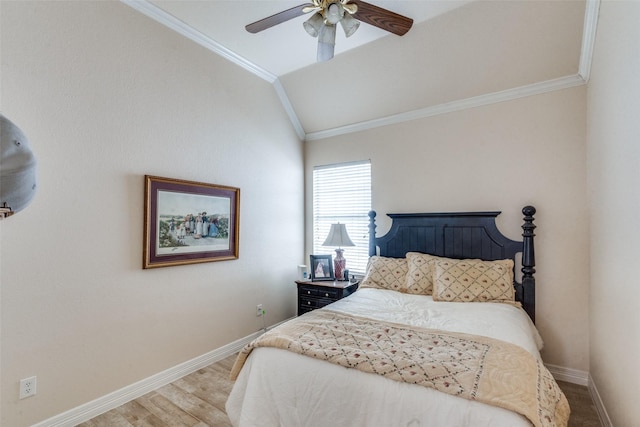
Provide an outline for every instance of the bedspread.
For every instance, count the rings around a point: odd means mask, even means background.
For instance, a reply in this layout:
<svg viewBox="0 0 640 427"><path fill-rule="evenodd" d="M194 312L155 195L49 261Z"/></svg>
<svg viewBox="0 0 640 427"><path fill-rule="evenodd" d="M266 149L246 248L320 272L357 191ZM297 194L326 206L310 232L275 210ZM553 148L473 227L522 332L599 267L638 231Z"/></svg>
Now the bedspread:
<svg viewBox="0 0 640 427"><path fill-rule="evenodd" d="M565 397L541 361L521 347L499 340L467 334L413 327L354 316L330 310L316 310L268 332L244 348L231 371L232 380L236 378L246 359L255 347L274 347L328 361L338 365L380 375L398 381L425 386L452 395L478 401L514 411L525 416L536 426L566 426L569 415L569 407Z"/></svg>

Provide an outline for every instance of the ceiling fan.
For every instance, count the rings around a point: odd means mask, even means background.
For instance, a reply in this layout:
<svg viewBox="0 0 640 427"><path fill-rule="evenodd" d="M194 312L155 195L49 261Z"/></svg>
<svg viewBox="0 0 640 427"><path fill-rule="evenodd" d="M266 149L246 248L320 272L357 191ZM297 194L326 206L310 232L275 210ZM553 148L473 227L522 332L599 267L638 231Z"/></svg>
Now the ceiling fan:
<svg viewBox="0 0 640 427"><path fill-rule="evenodd" d="M318 37L317 61L326 61L334 57L336 26L339 22L347 37L351 36L358 28L361 21L400 36L404 35L411 27L414 20L388 10L360 0L311 0L311 3L304 4L294 7L247 25L246 30L251 33L256 33L307 13L313 12L313 14L303 25L308 34L314 37Z"/></svg>

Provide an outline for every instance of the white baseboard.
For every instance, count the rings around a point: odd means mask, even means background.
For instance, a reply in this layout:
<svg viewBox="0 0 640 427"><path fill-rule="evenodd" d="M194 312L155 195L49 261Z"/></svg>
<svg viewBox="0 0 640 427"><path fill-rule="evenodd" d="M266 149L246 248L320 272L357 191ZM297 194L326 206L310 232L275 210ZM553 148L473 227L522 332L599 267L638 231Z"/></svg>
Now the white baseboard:
<svg viewBox="0 0 640 427"><path fill-rule="evenodd" d="M604 406L603 402L598 392L593 378L589 374L589 383L588 387L590 394L603 427L612 427L613 425Z"/></svg>
<svg viewBox="0 0 640 427"><path fill-rule="evenodd" d="M200 369L234 354L241 350L244 346L259 336L264 331L259 331L250 335L176 366L77 407L36 424L31 427L72 427L84 422L159 388ZM587 386L591 395L602 423L603 427L611 427L612 425L596 387L588 372L547 364L546 366L554 377L558 380L580 385ZM270 329L285 321L267 328Z"/></svg>
<svg viewBox="0 0 640 427"><path fill-rule="evenodd" d="M572 369L550 364L545 365L556 380L563 381L587 387L596 409L599 418L603 427L612 427L613 425L604 406L603 402L598 392L592 377L588 372Z"/></svg>
<svg viewBox="0 0 640 427"><path fill-rule="evenodd" d="M241 350L244 346L262 334L262 330L224 346L173 367L147 378L65 412L33 425L32 427L72 427L84 422L159 388L200 369L234 354ZM277 324L268 328L274 328Z"/></svg>
<svg viewBox="0 0 640 427"><path fill-rule="evenodd" d="M556 380L568 382L574 384L585 386L588 386L589 382L589 373L585 371L578 370L559 366L550 364L544 364Z"/></svg>

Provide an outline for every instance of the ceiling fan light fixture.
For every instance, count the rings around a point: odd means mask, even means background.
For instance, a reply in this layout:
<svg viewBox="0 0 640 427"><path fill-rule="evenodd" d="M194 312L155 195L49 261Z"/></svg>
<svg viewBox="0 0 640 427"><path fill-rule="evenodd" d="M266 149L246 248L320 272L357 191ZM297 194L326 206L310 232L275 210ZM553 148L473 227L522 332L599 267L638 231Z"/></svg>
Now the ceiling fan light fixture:
<svg viewBox="0 0 640 427"><path fill-rule="evenodd" d="M342 4L338 2L334 2L329 4L325 10L325 14L324 16L327 24L335 25L343 19L344 13L344 9Z"/></svg>
<svg viewBox="0 0 640 427"><path fill-rule="evenodd" d="M357 19L353 18L350 14L345 14L340 22L343 29L346 37L349 37L354 34L359 27L360 23Z"/></svg>
<svg viewBox="0 0 640 427"><path fill-rule="evenodd" d="M323 25L320 31L318 38L317 61L321 62L329 60L333 58L334 56L336 29L335 25Z"/></svg>
<svg viewBox="0 0 640 427"><path fill-rule="evenodd" d="M314 13L308 20L303 23L303 27L304 27L307 33L313 37L318 37L321 30L324 25L324 19L320 13Z"/></svg>
<svg viewBox="0 0 640 427"><path fill-rule="evenodd" d="M357 31L361 22L371 25L400 36L404 35L412 26L414 20L361 0L306 0L310 2L290 8L252 23L245 26L247 31L254 34L310 12L310 18L302 24L306 32L310 35L318 38L318 61L325 61L334 57L335 35L335 28L339 21L347 38Z"/></svg>

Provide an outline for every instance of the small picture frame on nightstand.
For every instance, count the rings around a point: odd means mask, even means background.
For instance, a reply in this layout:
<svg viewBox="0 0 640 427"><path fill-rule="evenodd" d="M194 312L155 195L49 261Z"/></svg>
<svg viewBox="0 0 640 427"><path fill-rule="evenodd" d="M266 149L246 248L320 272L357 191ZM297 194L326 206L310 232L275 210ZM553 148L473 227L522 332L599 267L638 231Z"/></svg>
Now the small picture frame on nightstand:
<svg viewBox="0 0 640 427"><path fill-rule="evenodd" d="M334 281L335 279L332 259L332 255L310 255L310 273L311 281Z"/></svg>

